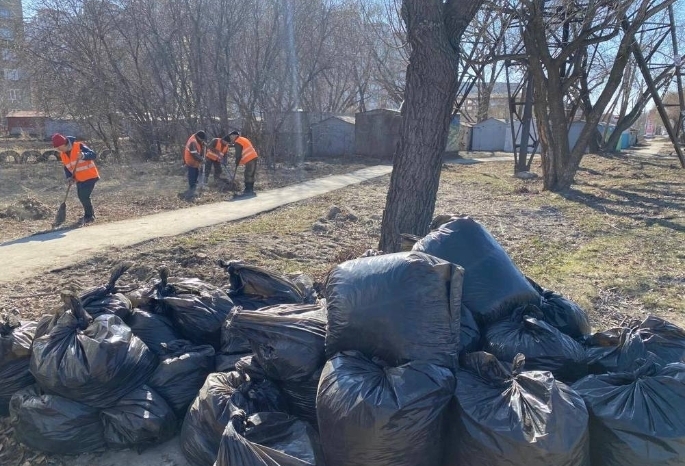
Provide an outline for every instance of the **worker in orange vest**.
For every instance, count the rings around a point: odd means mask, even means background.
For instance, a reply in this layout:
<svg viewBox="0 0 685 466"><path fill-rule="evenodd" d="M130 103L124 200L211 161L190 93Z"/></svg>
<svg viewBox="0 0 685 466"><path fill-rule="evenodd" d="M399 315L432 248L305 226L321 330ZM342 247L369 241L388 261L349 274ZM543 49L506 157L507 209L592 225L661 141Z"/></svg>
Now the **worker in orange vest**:
<svg viewBox="0 0 685 466"><path fill-rule="evenodd" d="M205 167L205 184L208 183L212 166L214 169L214 181L218 183L222 172L222 163L225 159L228 153L230 140L230 136L225 136L222 138L215 138L210 141L207 147Z"/></svg>
<svg viewBox="0 0 685 466"><path fill-rule="evenodd" d="M235 148L235 169L240 165L244 165L244 192L239 196L243 197L255 195L254 188L254 184L256 172L258 155L251 142L246 138L240 135L239 131L234 131L229 134L230 140Z"/></svg>
<svg viewBox="0 0 685 466"><path fill-rule="evenodd" d="M204 160L204 152L206 139L206 135L204 131L198 131L189 137L184 148L183 163L187 168L188 172L187 172L189 188L185 195L188 200L194 197L200 172L200 168Z"/></svg>
<svg viewBox="0 0 685 466"><path fill-rule="evenodd" d="M66 137L56 132L52 137L52 143L54 148L59 151L61 160L64 166L64 170L68 184L76 183L78 197L84 209L84 215L79 222L82 225L92 223L95 219L94 209L92 204L91 197L92 192L96 183L99 179L99 173L94 161L97 156L95 152L82 142L78 141L73 136Z"/></svg>

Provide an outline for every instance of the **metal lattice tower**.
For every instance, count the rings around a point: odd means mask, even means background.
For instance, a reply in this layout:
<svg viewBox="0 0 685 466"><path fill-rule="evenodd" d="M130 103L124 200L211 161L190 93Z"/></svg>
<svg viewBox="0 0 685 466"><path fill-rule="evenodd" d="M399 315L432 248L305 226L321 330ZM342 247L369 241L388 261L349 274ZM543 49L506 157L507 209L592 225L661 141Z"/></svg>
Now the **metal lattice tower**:
<svg viewBox="0 0 685 466"><path fill-rule="evenodd" d="M683 81L685 70L685 57L679 54L677 41L674 8L672 4L668 8L667 20L647 22L643 25L641 33L656 32L657 41L647 49L643 49L637 41L633 42L632 53L638 66L682 166L685 168L685 157L682 146L685 142L685 99ZM535 131L531 131L532 125L532 109L534 104L532 84L527 67L526 58L505 60L505 66L509 103L510 125L517 171L528 170L538 146L538 142ZM579 2L571 6L573 11L569 11L567 6L551 6L544 10L546 24L556 26L548 36L548 46L554 56L571 38L572 23L580 22L576 12L585 10L586 5ZM679 103L665 104L654 81L654 74L663 72L667 68L672 70L672 80L662 84L666 90L675 81ZM671 42L673 56L670 62L658 62L655 57L657 51L667 41ZM670 106L679 107L679 117L677 123L672 125L665 110ZM525 57L525 46L521 42L507 52L509 55ZM573 57L569 57L560 70L563 78ZM520 20L513 20L509 28L521 29L522 25ZM625 19L622 25L624 30L628 30L629 22Z"/></svg>
<svg viewBox="0 0 685 466"><path fill-rule="evenodd" d="M668 19L661 22L644 23L643 32L658 31L658 39L655 44L646 54L637 41L633 41L631 49L632 53L644 79L653 101L678 157L683 168L685 168L685 156L682 145L683 126L685 117L685 98L683 94L683 57L679 55L674 11L672 3L668 8ZM673 70L672 78L675 82L678 96L678 103L672 104L665 104L659 94L659 90L654 81L653 72L662 71L667 68ZM669 37L671 39L672 53L667 62L659 62L654 59L656 52ZM679 115L678 120L674 126L668 117L666 107L673 105L679 108ZM628 24L625 19L622 24L624 31L628 29ZM664 89L668 89L670 82Z"/></svg>

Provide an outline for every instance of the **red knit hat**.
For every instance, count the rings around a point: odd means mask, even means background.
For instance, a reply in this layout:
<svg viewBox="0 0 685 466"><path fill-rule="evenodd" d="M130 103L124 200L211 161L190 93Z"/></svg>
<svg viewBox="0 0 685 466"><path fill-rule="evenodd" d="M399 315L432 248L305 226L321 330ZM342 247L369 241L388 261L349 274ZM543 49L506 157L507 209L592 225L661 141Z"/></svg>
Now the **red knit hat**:
<svg viewBox="0 0 685 466"><path fill-rule="evenodd" d="M55 148L65 145L68 143L68 139L64 136L58 133L55 133L52 137L52 143Z"/></svg>

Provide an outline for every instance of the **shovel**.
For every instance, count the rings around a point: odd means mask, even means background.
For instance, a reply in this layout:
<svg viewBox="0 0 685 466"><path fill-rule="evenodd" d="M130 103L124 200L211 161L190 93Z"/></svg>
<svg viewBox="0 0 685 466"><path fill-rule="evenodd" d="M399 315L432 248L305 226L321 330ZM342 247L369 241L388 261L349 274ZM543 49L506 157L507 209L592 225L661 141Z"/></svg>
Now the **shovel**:
<svg viewBox="0 0 685 466"><path fill-rule="evenodd" d="M71 187L75 183L72 181L68 185L64 199L59 208L57 212L53 226L54 227L61 225L66 219L66 203ZM77 165L82 159L84 154L80 153L77 161Z"/></svg>
<svg viewBox="0 0 685 466"><path fill-rule="evenodd" d="M237 187L235 181L237 173L237 166L233 169L233 174L229 182L228 181L227 189L233 192L237 191Z"/></svg>
<svg viewBox="0 0 685 466"><path fill-rule="evenodd" d="M59 208L57 212L53 226L54 227L61 225L66 219L66 203L71 187L73 183L69 183L66 192L64 199Z"/></svg>
<svg viewBox="0 0 685 466"><path fill-rule="evenodd" d="M199 177L200 178L198 184L198 194L201 195L205 188L205 172L206 168L205 164L206 160L206 145L203 145L202 150L202 159Z"/></svg>

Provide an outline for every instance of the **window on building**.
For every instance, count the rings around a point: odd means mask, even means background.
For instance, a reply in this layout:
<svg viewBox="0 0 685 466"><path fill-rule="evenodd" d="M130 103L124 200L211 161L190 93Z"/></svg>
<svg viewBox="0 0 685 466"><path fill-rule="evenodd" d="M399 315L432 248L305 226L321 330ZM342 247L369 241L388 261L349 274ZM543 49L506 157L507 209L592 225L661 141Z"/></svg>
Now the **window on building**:
<svg viewBox="0 0 685 466"><path fill-rule="evenodd" d="M6 8L0 8L0 19L8 19L12 17L12 11Z"/></svg>
<svg viewBox="0 0 685 466"><path fill-rule="evenodd" d="M21 91L18 89L9 89L8 93L8 97L10 102L15 102L20 100L21 98Z"/></svg>
<svg viewBox="0 0 685 466"><path fill-rule="evenodd" d="M19 70L15 69L4 69L4 76L6 80L16 81L19 80Z"/></svg>
<svg viewBox="0 0 685 466"><path fill-rule="evenodd" d="M12 61L16 60L16 54L13 50L3 49L2 52L2 59L5 61Z"/></svg>
<svg viewBox="0 0 685 466"><path fill-rule="evenodd" d="M0 28L0 39L8 40L12 40L14 37L14 33L11 29L7 28Z"/></svg>

